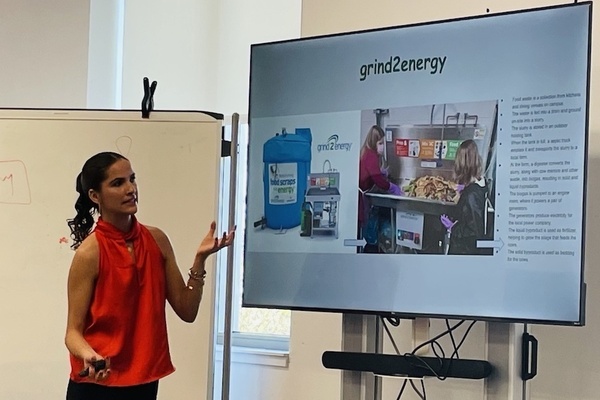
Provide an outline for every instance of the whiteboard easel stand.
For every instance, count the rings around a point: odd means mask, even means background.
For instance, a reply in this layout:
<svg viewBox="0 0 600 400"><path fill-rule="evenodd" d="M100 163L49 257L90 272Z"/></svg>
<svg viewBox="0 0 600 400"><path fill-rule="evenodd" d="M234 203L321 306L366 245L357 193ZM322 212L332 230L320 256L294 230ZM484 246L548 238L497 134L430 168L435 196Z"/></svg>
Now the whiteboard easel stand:
<svg viewBox="0 0 600 400"><path fill-rule="evenodd" d="M226 284L225 303L224 329L223 352L222 377L222 383L221 400L229 400L230 382L231 350L232 318L233 291L234 275L234 251L228 247L227 252ZM231 150L229 192L229 207L228 224L231 225L235 221L236 211L237 162L238 146L239 120L239 114L235 113L232 115L231 130Z"/></svg>

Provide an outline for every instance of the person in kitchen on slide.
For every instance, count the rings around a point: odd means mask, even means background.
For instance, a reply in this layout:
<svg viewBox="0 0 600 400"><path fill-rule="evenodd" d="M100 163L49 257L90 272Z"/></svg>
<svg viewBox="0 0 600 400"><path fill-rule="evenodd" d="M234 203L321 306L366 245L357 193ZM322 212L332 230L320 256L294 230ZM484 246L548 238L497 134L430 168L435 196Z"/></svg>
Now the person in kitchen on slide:
<svg viewBox="0 0 600 400"><path fill-rule="evenodd" d="M103 152L88 159L76 179L76 190L80 194L75 204L77 215L67 222L72 232L74 255L68 277L68 312L65 343L70 353L71 372L66 395L66 400L132 400L156 400L158 390L158 380L172 373L174 369L170 358L165 315L165 305L167 301L178 316L186 322L193 322L198 313L206 273L205 262L210 255L232 244L235 232L234 228L219 238L215 236L215 221L200 243L186 284L181 274L169 239L159 228L143 225L135 217L138 207L138 190L135 174L128 159L117 153ZM94 213L100 214L95 223Z"/></svg>
<svg viewBox="0 0 600 400"><path fill-rule="evenodd" d="M358 217L359 233L359 237L363 238L368 242L365 246L365 252L377 252L376 240L378 221L380 217L380 211L371 206L365 192L388 193L394 195L402 195L400 188L389 180L384 155L384 145L385 135L383 130L378 125L373 125L369 130L360 151L359 174L359 213Z"/></svg>
<svg viewBox="0 0 600 400"><path fill-rule="evenodd" d="M444 214L440 218L441 222L450 234L448 254L484 254L484 249L477 249L477 241L485 238L485 211L488 189L485 179L482 175L483 171L482 161L478 151L477 144L472 140L466 140L459 147L456 154L454 166L455 179L457 183L457 189L460 193L460 197L454 212L449 216Z"/></svg>

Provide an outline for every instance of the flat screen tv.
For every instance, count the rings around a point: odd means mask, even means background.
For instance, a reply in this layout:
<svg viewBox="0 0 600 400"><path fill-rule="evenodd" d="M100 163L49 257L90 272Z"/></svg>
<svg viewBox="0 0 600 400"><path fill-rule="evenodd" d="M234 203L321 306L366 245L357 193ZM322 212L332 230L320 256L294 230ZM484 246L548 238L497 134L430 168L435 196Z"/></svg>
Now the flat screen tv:
<svg viewBox="0 0 600 400"><path fill-rule="evenodd" d="M590 66L591 2L582 3L295 40L252 45L251 54L248 167L244 263L243 306L254 307L511 321L583 326L585 297L584 266L585 209Z"/></svg>

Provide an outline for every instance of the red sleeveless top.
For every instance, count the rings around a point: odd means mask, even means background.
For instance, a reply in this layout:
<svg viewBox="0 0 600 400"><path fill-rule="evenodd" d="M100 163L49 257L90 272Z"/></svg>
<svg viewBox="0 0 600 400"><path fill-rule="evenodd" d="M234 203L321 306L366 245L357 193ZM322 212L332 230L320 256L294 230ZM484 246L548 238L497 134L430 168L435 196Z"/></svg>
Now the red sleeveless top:
<svg viewBox="0 0 600 400"><path fill-rule="evenodd" d="M132 229L127 233L122 232L100 218L94 230L99 248L99 271L83 335L92 348L103 357L110 357L110 373L107 379L98 383L109 386L129 386L142 384L154 381L171 373L175 370L171 362L169 350L165 315L166 285L164 258L158 245L147 228L133 219ZM88 378L80 378L78 374L83 368L83 361L70 355L71 371L70 378L75 381L86 381ZM133 242L134 254L129 253L126 242Z"/></svg>

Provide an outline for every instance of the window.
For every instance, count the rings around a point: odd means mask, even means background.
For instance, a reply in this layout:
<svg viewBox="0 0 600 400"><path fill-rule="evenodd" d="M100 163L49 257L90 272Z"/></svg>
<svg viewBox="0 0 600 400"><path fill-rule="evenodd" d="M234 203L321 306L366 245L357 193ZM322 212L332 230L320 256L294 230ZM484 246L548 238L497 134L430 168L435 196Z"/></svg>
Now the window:
<svg viewBox="0 0 600 400"><path fill-rule="evenodd" d="M245 224L245 198L247 179L248 124L240 117L240 128L238 136L239 151L237 161L237 183L236 187L237 199L235 221L237 226L235 243L232 249L234 253L234 280L232 298L232 338L231 342L233 347L247 347L265 349L282 352L287 352L289 348L289 340L291 312L287 310L278 310L247 308L242 308L243 264L243 252ZM219 272L217 293L218 297L217 313L218 343L222 344L225 320L225 309L227 253L223 251L218 253L217 262ZM228 213L231 157L221 158L221 166L220 221L227 221ZM231 118L224 125L224 139L231 140ZM228 228L221 225L220 230L224 231Z"/></svg>

